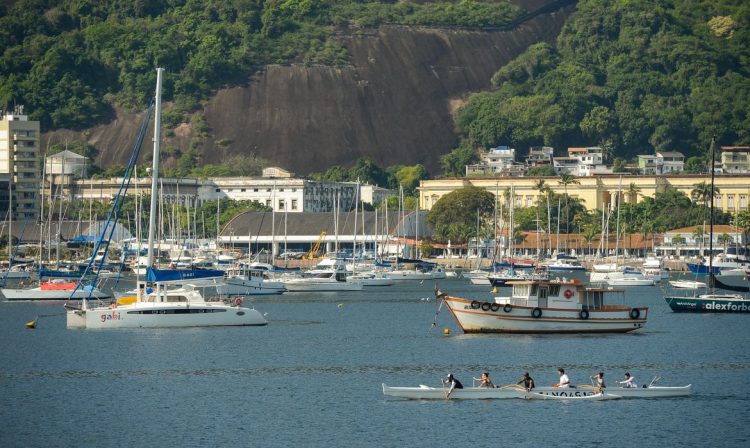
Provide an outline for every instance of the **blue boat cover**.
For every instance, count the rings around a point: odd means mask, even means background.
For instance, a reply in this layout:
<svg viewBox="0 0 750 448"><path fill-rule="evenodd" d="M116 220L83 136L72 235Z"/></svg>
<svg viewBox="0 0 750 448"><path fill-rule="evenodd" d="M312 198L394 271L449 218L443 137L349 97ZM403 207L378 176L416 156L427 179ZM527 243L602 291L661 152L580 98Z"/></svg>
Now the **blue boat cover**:
<svg viewBox="0 0 750 448"><path fill-rule="evenodd" d="M148 267L146 279L149 282L160 282L212 278L218 277L223 278L224 276L224 271L211 269L193 269L161 270Z"/></svg>

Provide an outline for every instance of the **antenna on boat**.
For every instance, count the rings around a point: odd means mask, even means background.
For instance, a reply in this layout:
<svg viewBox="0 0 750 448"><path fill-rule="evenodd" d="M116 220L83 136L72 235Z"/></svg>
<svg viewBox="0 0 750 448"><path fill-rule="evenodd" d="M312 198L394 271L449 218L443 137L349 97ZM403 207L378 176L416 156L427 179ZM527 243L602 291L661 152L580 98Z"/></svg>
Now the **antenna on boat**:
<svg viewBox="0 0 750 448"><path fill-rule="evenodd" d="M712 136L710 147L710 167L709 167L711 175L710 198L710 211L709 234L709 267L708 271L709 275L709 284L713 291L715 288L715 279L713 271L713 238L714 216L714 211L715 195L714 191L715 173L714 165L715 153L715 136Z"/></svg>

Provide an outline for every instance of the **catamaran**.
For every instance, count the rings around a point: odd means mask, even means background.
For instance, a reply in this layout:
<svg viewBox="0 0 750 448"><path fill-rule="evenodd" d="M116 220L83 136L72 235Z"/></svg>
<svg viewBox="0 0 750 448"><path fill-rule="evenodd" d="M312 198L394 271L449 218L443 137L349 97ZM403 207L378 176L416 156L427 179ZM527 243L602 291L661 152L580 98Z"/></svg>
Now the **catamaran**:
<svg viewBox="0 0 750 448"><path fill-rule="evenodd" d="M161 86L163 69L159 68L157 72L157 83L155 99L154 149L152 171L152 188L147 260L148 268L146 280L138 282L135 296L120 298L115 303L89 306L89 297L82 298L80 307L67 306L67 328L122 328L267 325L267 320L255 309L243 307L241 299L237 298L231 303L206 301L198 290L187 282L201 275L191 271L172 270L160 271L153 268L157 208L160 130ZM148 112L119 190L113 202L112 210L97 245L97 250L104 244L105 249L110 241L103 243L109 225L114 221L124 198L132 171L135 165L150 114L151 107ZM179 287L173 287L178 281ZM218 271L222 277L224 272Z"/></svg>

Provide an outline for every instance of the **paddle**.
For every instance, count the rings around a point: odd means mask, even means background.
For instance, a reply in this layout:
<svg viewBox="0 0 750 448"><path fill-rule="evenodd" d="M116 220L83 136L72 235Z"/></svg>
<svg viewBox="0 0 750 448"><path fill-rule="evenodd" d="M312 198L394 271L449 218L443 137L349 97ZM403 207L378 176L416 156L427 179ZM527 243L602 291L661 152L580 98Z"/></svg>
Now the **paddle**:
<svg viewBox="0 0 750 448"><path fill-rule="evenodd" d="M441 384L444 396L446 400L449 400L450 398L449 393L447 392L445 388L445 384L441 377Z"/></svg>

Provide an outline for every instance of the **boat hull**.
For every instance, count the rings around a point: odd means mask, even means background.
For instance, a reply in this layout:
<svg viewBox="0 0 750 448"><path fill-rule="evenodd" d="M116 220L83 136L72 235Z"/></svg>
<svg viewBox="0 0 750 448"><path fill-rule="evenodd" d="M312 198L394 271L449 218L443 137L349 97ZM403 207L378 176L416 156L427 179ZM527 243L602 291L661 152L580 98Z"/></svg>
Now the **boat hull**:
<svg viewBox="0 0 750 448"><path fill-rule="evenodd" d="M472 306L478 302L450 296L442 296L445 303L464 333L626 333L643 327L647 319L648 308L632 308L613 306L598 310L589 309L587 318L582 318L580 310L549 308L535 308L524 306L511 306L509 311L500 303L483 302L478 309ZM632 311L637 310L637 318L630 318ZM540 317L534 317L535 310L541 310Z"/></svg>
<svg viewBox="0 0 750 448"><path fill-rule="evenodd" d="M288 292L326 292L349 291L361 291L363 286L360 282L349 281L343 282L336 281L328 282L312 282L304 281L300 282L293 280L284 283L284 284Z"/></svg>
<svg viewBox="0 0 750 448"><path fill-rule="evenodd" d="M223 283L216 286L217 295L273 295L282 294L286 289L283 283L279 282L266 281L260 282L256 280L247 280L239 278L226 278Z"/></svg>
<svg viewBox="0 0 750 448"><path fill-rule="evenodd" d="M691 297L665 297L665 300L673 311L678 312L713 313L750 313L750 300L726 300L709 298Z"/></svg>
<svg viewBox="0 0 750 448"><path fill-rule="evenodd" d="M67 328L105 329L124 328L165 328L188 327L221 326L262 326L269 322L255 309L240 307L232 307L222 304L199 304L179 303L169 304L159 303L149 304L139 303L134 305L129 305L114 307L98 307L86 310L67 310Z"/></svg>
<svg viewBox="0 0 750 448"><path fill-rule="evenodd" d="M507 387L503 388L467 388L453 390L449 399L517 399L571 398L594 397L598 394L594 387L580 388L566 388L542 387L536 388L530 393L520 388ZM658 386L639 388L605 388L604 396L615 396L619 398L665 398L691 396L692 392L692 385L677 387L664 387ZM384 395L389 396L410 399L446 399L447 389L424 386L416 387L393 387L382 384Z"/></svg>
<svg viewBox="0 0 750 448"><path fill-rule="evenodd" d="M57 300L80 299L86 298L105 299L112 296L99 290L90 291L79 289L72 294L72 290L42 290L38 288L32 288L30 289L4 289L0 290L3 296L9 301L26 301L37 300L41 301L50 300Z"/></svg>

